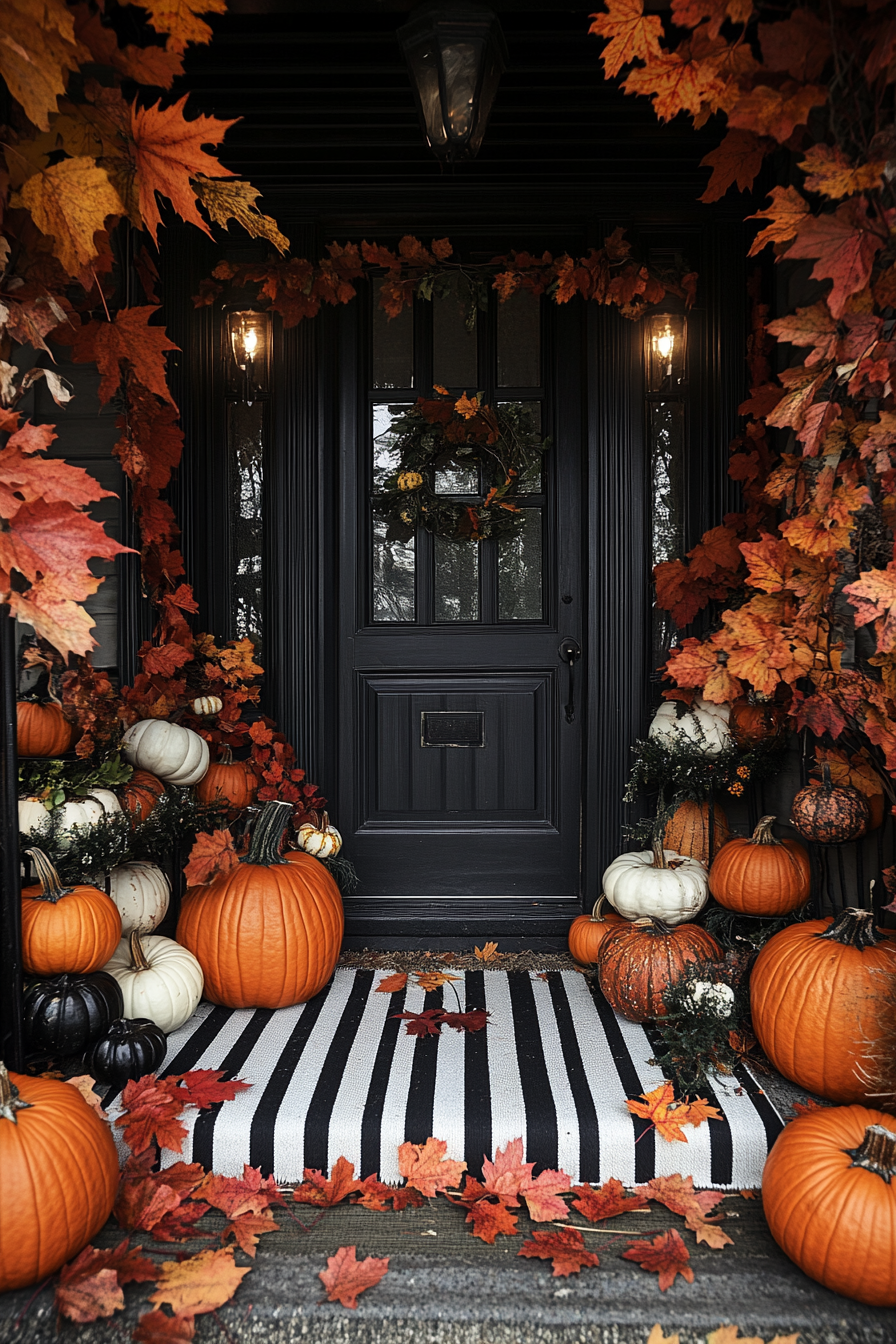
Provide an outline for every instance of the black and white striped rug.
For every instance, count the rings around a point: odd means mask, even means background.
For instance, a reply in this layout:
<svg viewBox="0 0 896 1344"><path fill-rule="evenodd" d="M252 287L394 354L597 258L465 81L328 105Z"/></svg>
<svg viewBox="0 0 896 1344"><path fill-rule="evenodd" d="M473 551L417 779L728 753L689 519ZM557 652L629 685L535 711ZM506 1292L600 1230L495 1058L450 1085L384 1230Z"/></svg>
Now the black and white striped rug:
<svg viewBox="0 0 896 1344"><path fill-rule="evenodd" d="M447 1157L465 1160L471 1173L480 1174L482 1159L521 1134L528 1162L567 1172L574 1181L602 1182L613 1175L629 1186L663 1174L691 1175L697 1187L758 1187L767 1151L783 1124L778 1114L746 1069L707 1093L725 1117L688 1130L688 1143L665 1141L623 1104L660 1085L663 1074L650 1060L654 1050L644 1029L617 1016L577 972L469 972L443 989L427 993L412 983L399 993L377 993L377 985L393 972L338 969L328 987L310 1003L280 1010L232 1010L203 1003L187 1024L170 1036L162 1073L181 1073L193 1068L218 1068L253 1085L231 1101L201 1113L189 1110L183 1157L224 1175L240 1175L246 1162L284 1182L301 1181L304 1167L328 1170L340 1155L350 1159L362 1177L375 1172L386 1182L400 1182L396 1151L403 1141L424 1142L430 1134L448 1142ZM486 1008L491 1015L486 1029L473 1035L443 1027L440 1036L413 1038L393 1014L439 1007L456 1010L454 990L463 1009Z"/></svg>

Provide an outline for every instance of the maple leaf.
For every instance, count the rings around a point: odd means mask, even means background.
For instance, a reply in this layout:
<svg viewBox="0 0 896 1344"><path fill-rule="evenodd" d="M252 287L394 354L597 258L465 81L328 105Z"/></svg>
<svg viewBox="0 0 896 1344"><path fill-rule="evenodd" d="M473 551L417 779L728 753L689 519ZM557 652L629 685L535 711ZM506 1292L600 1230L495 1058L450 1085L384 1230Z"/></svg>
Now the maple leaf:
<svg viewBox="0 0 896 1344"><path fill-rule="evenodd" d="M260 1214L248 1213L239 1214L229 1222L220 1236L223 1244L232 1236L242 1251L254 1259L260 1236L272 1232L280 1231L279 1226L270 1211L267 1210Z"/></svg>
<svg viewBox="0 0 896 1344"><path fill-rule="evenodd" d="M78 1277L76 1281L70 1282L65 1275L70 1266L64 1266L60 1282L55 1295L56 1310L69 1319L79 1323L92 1322L100 1318L111 1317L115 1311L124 1309L124 1295L114 1269L103 1269L86 1278Z"/></svg>
<svg viewBox="0 0 896 1344"><path fill-rule="evenodd" d="M564 1171L544 1170L524 1189L523 1194L530 1219L536 1222L544 1222L569 1218L569 1212L564 1202L559 1198L559 1194L570 1189L570 1178Z"/></svg>
<svg viewBox="0 0 896 1344"><path fill-rule="evenodd" d="M843 588L856 610L855 624L858 628L876 620L877 654L890 653L896 648L896 562L891 561L885 570L873 569L860 573L859 580Z"/></svg>
<svg viewBox="0 0 896 1344"><path fill-rule="evenodd" d="M719 146L701 159L701 166L711 167L713 171L706 189L699 198L703 202L710 203L720 199L732 185L736 184L740 191L750 190L765 157L774 146L774 140L756 135L753 131L740 129L729 129Z"/></svg>
<svg viewBox="0 0 896 1344"><path fill-rule="evenodd" d="M448 1143L430 1136L422 1146L406 1142L398 1147L398 1161L400 1174L405 1177L407 1185L418 1190L426 1197L433 1197L438 1191L457 1187L461 1175L466 1169L466 1162L445 1158Z"/></svg>
<svg viewBox="0 0 896 1344"><path fill-rule="evenodd" d="M177 1208L166 1213L152 1228L153 1240L172 1242L190 1240L200 1237L209 1237L214 1234L197 1231L196 1225L211 1206L203 1202L182 1204Z"/></svg>
<svg viewBox="0 0 896 1344"><path fill-rule="evenodd" d="M792 1108L796 1116L809 1114L813 1111L824 1108L822 1104L812 1098L807 1096L804 1102L792 1102Z"/></svg>
<svg viewBox="0 0 896 1344"><path fill-rule="evenodd" d="M266 1212L272 1204L284 1204L274 1177L263 1177L260 1169L244 1164L243 1178L207 1174L195 1191L194 1198L200 1198L221 1211L231 1220L246 1214L259 1215Z"/></svg>
<svg viewBox="0 0 896 1344"><path fill-rule="evenodd" d="M166 50L180 54L184 52L189 43L206 44L211 40L212 29L198 16L209 13L225 13L227 0L145 0L142 6L149 14L152 27L158 32L167 35Z"/></svg>
<svg viewBox="0 0 896 1344"><path fill-rule="evenodd" d="M444 1017L443 1011L439 1009L429 1009L420 1013L404 1012L391 1015L395 1018L406 1021L406 1034L413 1036L420 1037L440 1035L440 1030Z"/></svg>
<svg viewBox="0 0 896 1344"><path fill-rule="evenodd" d="M260 212L255 203L261 193L248 182L216 181L198 176L193 179L198 198L208 213L212 222L222 227L228 227L230 220L234 220L252 237L261 237L272 243L282 253L289 252L289 240L279 229L275 220Z"/></svg>
<svg viewBox="0 0 896 1344"><path fill-rule="evenodd" d="M176 1314L180 1312L198 1314L214 1311L232 1298L242 1280L251 1269L236 1266L232 1247L201 1252L183 1261L163 1261L156 1291L147 1299L158 1306L168 1304Z"/></svg>
<svg viewBox="0 0 896 1344"><path fill-rule="evenodd" d="M805 124L812 109L827 103L827 89L816 85L803 85L792 91L773 88L767 85L759 85L741 96L727 115L730 127L748 130L761 135L773 137L779 144L788 140L797 126Z"/></svg>
<svg viewBox="0 0 896 1344"><path fill-rule="evenodd" d="M752 0L673 0L672 7L673 22L678 26L697 28L703 20L707 20L708 35L712 38L717 37L725 19L729 18L733 23L745 23L751 16L753 9Z"/></svg>
<svg viewBox="0 0 896 1344"><path fill-rule="evenodd" d="M199 175L212 179L236 176L200 147L204 144L219 144L227 130L239 119L225 121L202 115L188 123L182 115L187 100L185 96L164 110L160 103L147 107L131 106L131 130L139 193L139 209L145 226L156 243L161 218L156 201L156 193L168 198L177 214L212 237L211 230L196 209L196 194L190 184L190 178Z"/></svg>
<svg viewBox="0 0 896 1344"><path fill-rule="evenodd" d="M771 71L788 73L794 80L814 80L820 76L831 53L831 35L829 25L807 8L801 7L794 10L788 18L782 21L758 24L758 32L764 64Z"/></svg>
<svg viewBox="0 0 896 1344"><path fill-rule="evenodd" d="M105 405L119 388L124 368L133 367L143 387L174 406L166 378L165 353L180 349L167 336L164 327L148 327L149 319L159 310L155 305L120 308L112 322L89 322L77 330L72 345L72 360L77 363L96 363L102 376L98 392L100 403Z"/></svg>
<svg viewBox="0 0 896 1344"><path fill-rule="evenodd" d="M195 1317L188 1313L179 1313L172 1317L161 1311L156 1310L142 1314L131 1338L138 1344L190 1344L195 1334Z"/></svg>
<svg viewBox="0 0 896 1344"><path fill-rule="evenodd" d="M698 1242L706 1242L716 1250L733 1243L731 1238L716 1225L721 1221L721 1216L710 1221L709 1214L724 1198L724 1193L708 1190L694 1191L692 1176L684 1178L677 1174L673 1176L654 1178L645 1185L637 1187L638 1193L663 1204L674 1213L684 1216L688 1228L695 1232Z"/></svg>
<svg viewBox="0 0 896 1344"><path fill-rule="evenodd" d="M721 1114L716 1107L709 1106L699 1098L695 1103L676 1102L673 1084L667 1080L647 1094L641 1094L643 1101L627 1100L625 1104L632 1113L649 1120L663 1138L672 1141L687 1141L687 1136L682 1133L682 1126L686 1124L696 1127L707 1119L722 1119Z"/></svg>
<svg viewBox="0 0 896 1344"><path fill-rule="evenodd" d="M397 972L381 980L376 988L376 992L381 992L390 994L404 990L407 984L408 974Z"/></svg>
<svg viewBox="0 0 896 1344"><path fill-rule="evenodd" d="M517 1216L500 1201L486 1198L480 1198L469 1201L466 1222L472 1224L471 1235L493 1246L498 1235L515 1235L517 1231ZM482 1190L482 1186L475 1182L475 1186ZM470 1177L466 1183L470 1186Z"/></svg>
<svg viewBox="0 0 896 1344"><path fill-rule="evenodd" d="M140 1179L130 1179L122 1180L113 1213L120 1227L131 1230L151 1230L167 1215L180 1207L183 1196L160 1180L157 1174L152 1173Z"/></svg>
<svg viewBox="0 0 896 1344"><path fill-rule="evenodd" d="M833 199L837 199L863 191L876 189L880 184L881 176L886 166L886 159L876 159L864 164L852 165L838 146L815 144L810 147L799 166L807 175L804 186L807 190L823 194Z"/></svg>
<svg viewBox="0 0 896 1344"><path fill-rule="evenodd" d="M487 1024L490 1014L487 1010L473 1009L463 1012L442 1011L441 1024L458 1031L476 1032L484 1029Z"/></svg>
<svg viewBox="0 0 896 1344"><path fill-rule="evenodd" d="M869 224L866 198L859 196L844 202L832 213L806 217L799 226L797 233L786 254L789 259L804 258L817 259L810 278L833 280L832 289L826 297L832 314L840 318L845 311L849 297L867 286L876 254L885 245L885 238L875 225Z"/></svg>
<svg viewBox="0 0 896 1344"><path fill-rule="evenodd" d="M158 1079L151 1074L126 1083L121 1096L122 1113L115 1121L116 1126L124 1128L124 1140L134 1155L139 1155L154 1142L177 1153L182 1152L182 1141L187 1132L178 1119L184 1104L176 1084L169 1079Z"/></svg>
<svg viewBox="0 0 896 1344"><path fill-rule="evenodd" d="M441 972L424 972L415 974L416 984L426 992L434 991L446 983L459 980L462 977Z"/></svg>
<svg viewBox="0 0 896 1344"><path fill-rule="evenodd" d="M30 178L12 198L10 204L28 209L39 230L54 239L53 252L69 275L75 276L98 256L93 236L103 229L108 218L125 215L125 207L107 172L91 158L80 156L63 160L40 171Z"/></svg>
<svg viewBox="0 0 896 1344"><path fill-rule="evenodd" d="M645 1344L680 1344L680 1338L678 1334L666 1336L662 1328L659 1324L655 1324L652 1329Z"/></svg>
<svg viewBox="0 0 896 1344"><path fill-rule="evenodd" d="M704 104L711 103L725 94L725 83L718 77L716 61L700 57L692 50L690 42L684 41L672 52L662 51L660 56L653 58L643 67L633 69L622 86L627 94L643 94L651 97L655 113L661 121L668 121L683 110L695 117L699 115Z"/></svg>
<svg viewBox="0 0 896 1344"><path fill-rule="evenodd" d="M356 1260L356 1246L339 1247L334 1256L328 1257L326 1270L320 1271L319 1277L327 1292L327 1299L353 1309L357 1307L358 1295L377 1284L388 1271L389 1257L380 1258L369 1256L361 1261Z"/></svg>
<svg viewBox="0 0 896 1344"><path fill-rule="evenodd" d="M523 1141L520 1136L506 1143L505 1148L496 1150L494 1162L483 1158L483 1169L484 1189L488 1193L496 1196L509 1206L514 1207L519 1205L519 1194L531 1186L534 1162L529 1163L523 1162Z"/></svg>
<svg viewBox="0 0 896 1344"><path fill-rule="evenodd" d="M614 1217L619 1214L647 1207L646 1198L639 1192L630 1196L625 1194L624 1185L616 1178L611 1178L599 1188L586 1184L572 1187L577 1197L572 1203L573 1207L592 1223Z"/></svg>
<svg viewBox="0 0 896 1344"><path fill-rule="evenodd" d="M90 1075L86 1074L69 1077L63 1080L69 1085L74 1087L100 1118L107 1119L107 1114L102 1107L100 1097L94 1090L97 1081Z"/></svg>
<svg viewBox="0 0 896 1344"><path fill-rule="evenodd" d="M236 1079L226 1079L224 1070L197 1069L178 1075L169 1075L169 1081L179 1084L177 1096L182 1099L182 1105L193 1105L200 1109L205 1109L213 1105L232 1100L238 1093L249 1089L252 1084ZM246 1168L244 1174L245 1179L249 1179L248 1173L254 1169Z"/></svg>
<svg viewBox="0 0 896 1344"><path fill-rule="evenodd" d="M497 942L486 942L482 948L474 947L474 952L476 959L482 962L487 962L498 959L499 955Z"/></svg>
<svg viewBox="0 0 896 1344"><path fill-rule="evenodd" d="M807 368L833 360L836 354L839 337L837 324L825 302L819 302L805 308L797 308L795 312L768 324L767 331L781 341L800 346L810 346L815 347L805 361Z"/></svg>
<svg viewBox="0 0 896 1344"><path fill-rule="evenodd" d="M339 1203L350 1195L363 1189L363 1184L354 1177L354 1165L341 1155L333 1165L330 1179L326 1179L319 1170L305 1168L303 1184L295 1188L292 1195L295 1201L314 1205L323 1208L329 1208Z"/></svg>
<svg viewBox="0 0 896 1344"><path fill-rule="evenodd" d="M635 59L645 61L661 56L660 40L663 32L661 19L656 15L643 15L643 0L606 0L608 12L595 15L588 33L609 39L601 54L606 78L616 77L622 67Z"/></svg>
<svg viewBox="0 0 896 1344"><path fill-rule="evenodd" d="M689 1264L689 1253L678 1231L671 1229L655 1237L650 1241L640 1239L630 1242L622 1257L636 1262L643 1268L659 1274L659 1290L666 1291L679 1273L688 1282L694 1282L694 1273Z"/></svg>
<svg viewBox="0 0 896 1344"><path fill-rule="evenodd" d="M145 646L145 652L141 651L137 654L142 658L144 671L149 675L156 674L165 677L171 677L176 675L178 669L194 659L192 653L181 645L172 643L168 643L157 647Z"/></svg>
<svg viewBox="0 0 896 1344"><path fill-rule="evenodd" d="M793 186L773 188L769 195L771 203L766 209L748 217L756 219L767 219L772 222L759 232L749 250L748 256L754 256L769 243L779 243L794 238L802 224L809 216L809 204Z"/></svg>
<svg viewBox="0 0 896 1344"><path fill-rule="evenodd" d="M56 111L58 97L65 93L68 72L77 70L86 53L77 41L72 14L63 0L43 0L38 14L30 0L5 0L0 25L0 73L12 97L20 103L28 120L43 131L49 130L49 114Z"/></svg>
<svg viewBox="0 0 896 1344"><path fill-rule="evenodd" d="M201 833L197 836L184 869L184 874L188 887L205 884L218 874L229 871L238 864L239 860L230 830L215 830L210 833Z"/></svg>
<svg viewBox="0 0 896 1344"><path fill-rule="evenodd" d="M586 1249L582 1233L575 1228L565 1228L554 1232L534 1231L532 1239L526 1241L518 1252L519 1256L552 1260L552 1277L564 1277L578 1272L585 1266L597 1267L600 1262L597 1254Z"/></svg>

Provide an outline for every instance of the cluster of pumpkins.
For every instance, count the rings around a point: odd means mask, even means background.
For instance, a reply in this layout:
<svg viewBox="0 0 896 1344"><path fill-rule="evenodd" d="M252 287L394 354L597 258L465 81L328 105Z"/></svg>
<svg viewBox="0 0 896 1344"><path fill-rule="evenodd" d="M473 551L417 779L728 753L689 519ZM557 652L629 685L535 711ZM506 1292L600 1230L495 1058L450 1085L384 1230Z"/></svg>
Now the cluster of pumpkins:
<svg viewBox="0 0 896 1344"><path fill-rule="evenodd" d="M272 802L259 814L248 854L235 868L186 893L174 939L154 933L168 912L171 886L158 866L144 861L124 864L107 875L107 891L84 882L65 888L47 856L34 847L29 852L38 881L22 891L23 963L28 978L24 1019L29 1046L57 1055L84 1054L86 1068L102 1083L115 1086L160 1067L166 1052L166 1036L189 1020L203 997L230 1007L282 1007L311 999L331 976L342 941L343 915L339 889L320 859L338 852L342 839L326 818L299 828L300 849L280 856L282 835L292 814L292 804ZM195 788L201 800L239 809L255 801L258 781L248 764L235 762L226 747L219 762L210 764L208 744L198 733L165 720L142 720L125 733L121 750L135 772L119 794L101 788L57 810L81 809L57 819L62 829L91 824L104 814L125 810L138 820L148 817L168 785ZM47 814L38 800L20 800L20 824L26 832ZM61 735L36 741L24 734L21 753L60 748ZM41 817L31 819L30 806L40 809Z"/></svg>

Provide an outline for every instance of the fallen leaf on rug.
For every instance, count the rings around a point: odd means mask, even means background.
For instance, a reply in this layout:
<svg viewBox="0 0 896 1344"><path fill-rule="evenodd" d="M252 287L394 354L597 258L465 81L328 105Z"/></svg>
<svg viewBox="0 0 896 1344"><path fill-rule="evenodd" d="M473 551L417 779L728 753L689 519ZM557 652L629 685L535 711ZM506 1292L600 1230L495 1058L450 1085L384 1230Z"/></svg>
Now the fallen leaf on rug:
<svg viewBox="0 0 896 1344"><path fill-rule="evenodd" d="M494 1161L483 1158L483 1183L486 1193L496 1196L504 1203L511 1207L519 1206L519 1194L533 1182L531 1174L535 1164L523 1162L523 1137L517 1137L506 1144L504 1148L496 1150Z"/></svg>
<svg viewBox="0 0 896 1344"><path fill-rule="evenodd" d="M529 1218L536 1222L545 1222L569 1218L569 1211L564 1201L559 1198L559 1194L569 1190L571 1183L568 1175L563 1171L545 1170L522 1192L526 1202Z"/></svg>
<svg viewBox="0 0 896 1344"><path fill-rule="evenodd" d="M430 992L437 989L447 982L460 980L462 977L441 972L424 972L415 974L416 984L426 992Z"/></svg>
<svg viewBox="0 0 896 1344"><path fill-rule="evenodd" d="M373 1174L360 1183L351 1202L380 1213L387 1211L390 1202L394 1212L398 1212L407 1207L422 1207L424 1202L423 1197L418 1190L404 1186L390 1185L379 1181L378 1176Z"/></svg>
<svg viewBox="0 0 896 1344"><path fill-rule="evenodd" d="M665 1081L647 1094L641 1093L642 1101L627 1100L625 1104L632 1113L650 1121L662 1138L671 1141L687 1141L687 1137L682 1131L682 1126L689 1125L696 1128L706 1119L722 1119L721 1111L699 1098L693 1103L676 1100L672 1083Z"/></svg>
<svg viewBox="0 0 896 1344"><path fill-rule="evenodd" d="M754 1189L741 1189L738 1193L743 1199L750 1200L755 1200L757 1196L757 1191Z"/></svg>
<svg viewBox="0 0 896 1344"><path fill-rule="evenodd" d="M441 1009L428 1009L421 1013L405 1012L391 1015L395 1018L406 1021L406 1031L408 1035L420 1037L434 1035L439 1036L444 1015Z"/></svg>
<svg viewBox="0 0 896 1344"><path fill-rule="evenodd" d="M691 1175L683 1179L679 1173L672 1176L654 1178L645 1185L637 1187L637 1193L661 1203L671 1211L684 1217L688 1228L695 1233L698 1243L704 1243L715 1249L721 1249L726 1245L733 1244L732 1239L718 1225L724 1217L723 1213L712 1219L708 1215L725 1197L724 1193L710 1190L695 1191Z"/></svg>
<svg viewBox="0 0 896 1344"><path fill-rule="evenodd" d="M456 1188L462 1174L466 1169L466 1162L445 1158L447 1142L430 1136L422 1146L406 1142L398 1147L399 1170L409 1186L419 1190L425 1197L433 1197L438 1191Z"/></svg>
<svg viewBox="0 0 896 1344"><path fill-rule="evenodd" d="M390 993L400 992L406 988L408 977L407 973L403 973L399 972L385 978L377 985L375 992Z"/></svg>
<svg viewBox="0 0 896 1344"><path fill-rule="evenodd" d="M639 1193L630 1196L626 1195L624 1185L616 1178L611 1178L598 1189L588 1184L573 1187L573 1193L579 1197L572 1201L572 1206L591 1222L595 1222L614 1217L620 1214L648 1207L646 1199Z"/></svg>
<svg viewBox="0 0 896 1344"><path fill-rule="evenodd" d="M480 1009L474 1009L464 1012L443 1011L441 1019L442 1024L458 1031L476 1032L484 1029L487 1024L490 1015L488 1011Z"/></svg>
<svg viewBox="0 0 896 1344"><path fill-rule="evenodd" d="M195 1106L200 1109L206 1109L213 1105L233 1100L238 1093L250 1089L251 1084L238 1079L232 1080L224 1078L225 1070L198 1069L179 1075L170 1075L167 1080L180 1084L178 1095L183 1097L182 1104Z"/></svg>
<svg viewBox="0 0 896 1344"><path fill-rule="evenodd" d="M260 1235L281 1230L269 1210L257 1214L249 1212L238 1215L229 1222L221 1234L222 1245L232 1236L245 1253L254 1258Z"/></svg>
<svg viewBox="0 0 896 1344"><path fill-rule="evenodd" d="M319 1277L327 1292L327 1299L353 1309L357 1308L358 1295L377 1284L388 1271L389 1257L379 1258L369 1256L359 1262L356 1258L356 1246L340 1247L334 1256L328 1258L326 1270L320 1271Z"/></svg>
<svg viewBox="0 0 896 1344"><path fill-rule="evenodd" d="M571 1227L555 1232L535 1231L531 1240L526 1241L518 1252L519 1256L534 1258L551 1259L553 1268L552 1272L554 1277L561 1277L580 1272L583 1266L598 1266L600 1262L597 1254L586 1249L581 1232Z"/></svg>
<svg viewBox="0 0 896 1344"><path fill-rule="evenodd" d="M244 1164L243 1178L239 1178L208 1174L195 1190L194 1198L200 1198L221 1211L229 1218L234 1219L248 1213L259 1215L268 1210L271 1205L283 1205L284 1201L279 1191L274 1177L263 1177L260 1169ZM347 1161L341 1157L334 1168L334 1173L339 1164ZM354 1170L351 1164L347 1164L352 1175Z"/></svg>
<svg viewBox="0 0 896 1344"><path fill-rule="evenodd" d="M644 1269L659 1274L659 1289L664 1292L670 1287L679 1273L688 1282L694 1282L694 1272L689 1263L689 1253L679 1233L673 1228L655 1237L651 1242L641 1239L630 1242L622 1257L636 1262Z"/></svg>
<svg viewBox="0 0 896 1344"><path fill-rule="evenodd" d="M201 1314L216 1310L231 1299L245 1275L251 1272L251 1267L242 1268L235 1265L233 1248L208 1250L182 1261L164 1261L158 1276L158 1287L148 1300L158 1306L168 1304L175 1313Z"/></svg>
<svg viewBox="0 0 896 1344"><path fill-rule="evenodd" d="M451 1202L465 1206L467 1210L466 1222L472 1224L471 1235L489 1244L494 1244L497 1235L515 1235L517 1231L517 1217L500 1201L488 1196L484 1186L474 1178L467 1176L463 1193L457 1198L447 1195Z"/></svg>

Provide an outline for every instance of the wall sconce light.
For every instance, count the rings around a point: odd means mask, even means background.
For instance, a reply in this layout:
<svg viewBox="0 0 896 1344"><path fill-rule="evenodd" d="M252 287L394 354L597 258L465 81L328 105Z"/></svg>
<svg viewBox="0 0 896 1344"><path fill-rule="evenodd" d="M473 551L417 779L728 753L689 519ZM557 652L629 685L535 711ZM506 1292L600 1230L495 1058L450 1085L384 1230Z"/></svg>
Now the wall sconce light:
<svg viewBox="0 0 896 1344"><path fill-rule="evenodd" d="M679 389L685 379L686 320L682 314L654 314L649 319L648 342L648 388L649 392L670 391Z"/></svg>
<svg viewBox="0 0 896 1344"><path fill-rule="evenodd" d="M421 5L397 34L407 62L427 143L437 157L450 163L474 157L480 148L501 76L507 65L507 53L501 26L494 12L468 0L438 1Z"/></svg>
<svg viewBox="0 0 896 1344"><path fill-rule="evenodd" d="M261 310L228 311L226 320L227 362L228 371L227 391L249 404L269 391L271 328L270 314Z"/></svg>

